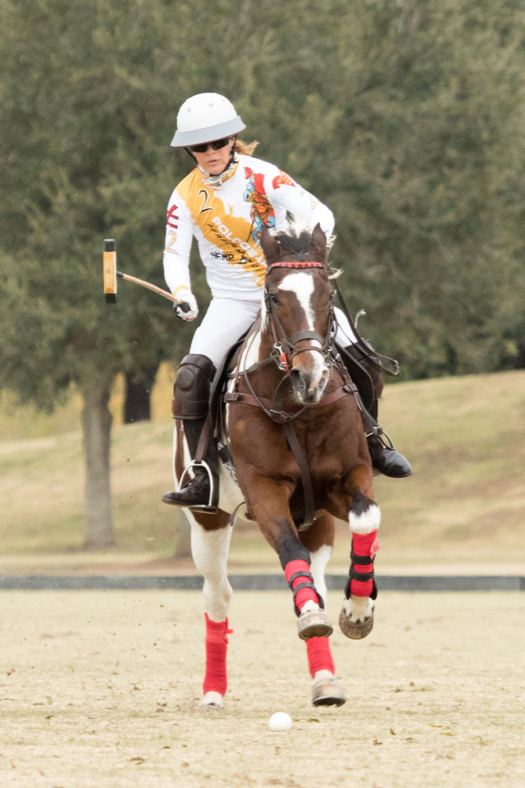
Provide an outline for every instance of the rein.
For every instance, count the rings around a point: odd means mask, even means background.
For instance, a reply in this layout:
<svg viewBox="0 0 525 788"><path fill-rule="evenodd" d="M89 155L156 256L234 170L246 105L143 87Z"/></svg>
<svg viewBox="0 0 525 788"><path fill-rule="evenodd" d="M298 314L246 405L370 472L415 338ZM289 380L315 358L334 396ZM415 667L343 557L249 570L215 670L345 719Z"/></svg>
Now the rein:
<svg viewBox="0 0 525 788"><path fill-rule="evenodd" d="M307 330L298 331L288 338L279 318L272 309L271 294L265 284L265 301L273 342L272 350L267 358L240 372L240 363L234 381L233 391L225 394L225 401L231 404L235 403L258 407L274 422L282 426L289 446L299 467L303 488L305 507L305 515L303 523L297 527L298 531L308 530L315 520L315 507L313 487L307 462L296 435L292 422L308 408L313 409L329 405L348 395L357 395L357 388L343 371L342 376L345 383L335 391L322 397L318 404L292 405L292 413L283 410L285 386L290 380L291 364L296 356L303 352L313 351L320 352L329 367L343 366L333 354L333 344L336 328L333 299L333 292L330 305L327 332L324 338L315 331ZM276 363L279 369L286 373L277 386L273 400L269 400L256 394L249 378L250 373L272 362ZM325 264L318 262L276 262L267 267L266 280L273 269L284 268L293 270L316 269L326 269ZM241 374L251 394L240 393L237 389ZM312 340L318 342L319 346L311 344L299 348L296 344L306 340Z"/></svg>

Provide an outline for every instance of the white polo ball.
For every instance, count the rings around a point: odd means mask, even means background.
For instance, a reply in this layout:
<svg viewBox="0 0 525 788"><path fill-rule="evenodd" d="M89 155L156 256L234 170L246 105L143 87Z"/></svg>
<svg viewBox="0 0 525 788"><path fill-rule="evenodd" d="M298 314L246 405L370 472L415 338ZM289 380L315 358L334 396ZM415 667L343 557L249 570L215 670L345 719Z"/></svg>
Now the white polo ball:
<svg viewBox="0 0 525 788"><path fill-rule="evenodd" d="M290 730L292 726L292 719L287 713L283 712L278 712L273 714L269 721L270 730L277 732L284 732Z"/></svg>

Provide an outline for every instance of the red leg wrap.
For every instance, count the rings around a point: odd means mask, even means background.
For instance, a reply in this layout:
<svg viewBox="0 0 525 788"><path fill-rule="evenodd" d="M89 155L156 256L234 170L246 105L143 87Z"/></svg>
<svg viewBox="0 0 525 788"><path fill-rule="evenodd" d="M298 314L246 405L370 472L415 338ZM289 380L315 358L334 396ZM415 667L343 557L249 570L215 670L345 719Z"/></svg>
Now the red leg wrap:
<svg viewBox="0 0 525 788"><path fill-rule="evenodd" d="M221 622L214 622L210 620L207 614L205 614L206 626L206 663L205 676L203 686L203 694L212 691L218 692L221 696L225 694L227 687L227 680L226 659L228 640L227 635L233 631L228 629L228 620Z"/></svg>
<svg viewBox="0 0 525 788"><path fill-rule="evenodd" d="M287 563L285 567L285 575L288 582L293 575L299 572L304 572L305 576L298 576L292 583L292 590L302 583L311 581L308 576L310 573L310 566L305 560L297 559ZM295 603L299 611L301 611L305 603L310 600L320 605L319 597L313 587L306 587L300 589L295 596Z"/></svg>
<svg viewBox="0 0 525 788"><path fill-rule="evenodd" d="M328 670L333 674L335 670L330 648L329 639L322 637L314 637L306 640L306 643L310 673L313 678L319 670Z"/></svg>
<svg viewBox="0 0 525 788"><path fill-rule="evenodd" d="M377 539L377 529L367 534L352 534L352 550L356 555L369 557L372 559L379 548L379 543ZM373 580L362 581L351 579L350 590L352 595L363 597L370 597L373 591ZM374 570L372 561L370 564L354 564L353 568L357 573L361 572L368 573Z"/></svg>

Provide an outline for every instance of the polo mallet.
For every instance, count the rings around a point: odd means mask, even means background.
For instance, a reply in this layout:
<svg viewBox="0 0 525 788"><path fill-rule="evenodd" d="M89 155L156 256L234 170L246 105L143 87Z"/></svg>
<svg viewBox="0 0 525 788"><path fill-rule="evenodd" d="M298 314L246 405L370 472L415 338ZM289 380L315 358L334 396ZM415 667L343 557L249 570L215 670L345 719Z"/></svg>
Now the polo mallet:
<svg viewBox="0 0 525 788"><path fill-rule="evenodd" d="M117 271L116 246L114 239L104 239L103 265L104 287L104 294L106 303L116 303L117 289L117 278L121 278L140 285L157 293L173 303L178 305L179 301L171 293L148 282L121 272ZM182 311L186 312L190 310L190 306L183 302L180 306Z"/></svg>

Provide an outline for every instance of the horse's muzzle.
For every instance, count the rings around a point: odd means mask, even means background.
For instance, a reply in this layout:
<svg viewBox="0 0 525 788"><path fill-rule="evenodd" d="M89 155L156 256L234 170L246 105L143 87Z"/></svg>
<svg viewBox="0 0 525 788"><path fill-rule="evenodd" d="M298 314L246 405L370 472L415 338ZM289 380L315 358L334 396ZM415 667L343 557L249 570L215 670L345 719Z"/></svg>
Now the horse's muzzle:
<svg viewBox="0 0 525 788"><path fill-rule="evenodd" d="M300 403L306 405L316 404L322 397L329 379L329 371L326 367L313 373L300 368L291 369L290 376L295 398Z"/></svg>

